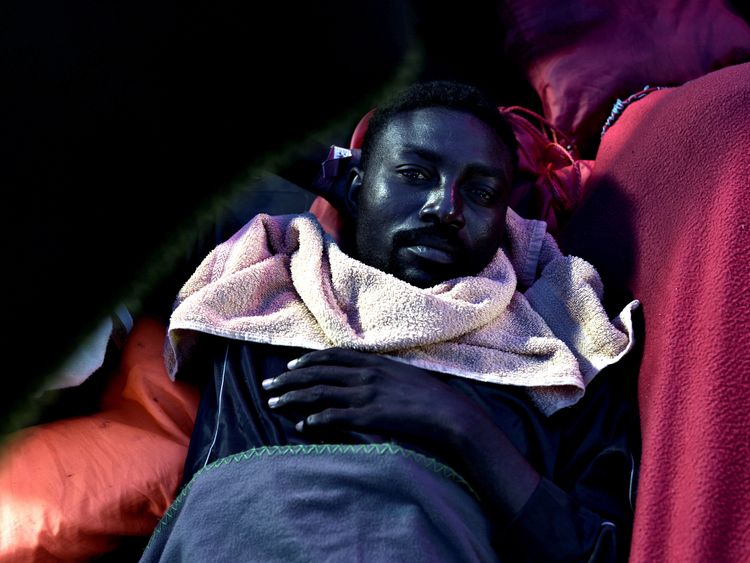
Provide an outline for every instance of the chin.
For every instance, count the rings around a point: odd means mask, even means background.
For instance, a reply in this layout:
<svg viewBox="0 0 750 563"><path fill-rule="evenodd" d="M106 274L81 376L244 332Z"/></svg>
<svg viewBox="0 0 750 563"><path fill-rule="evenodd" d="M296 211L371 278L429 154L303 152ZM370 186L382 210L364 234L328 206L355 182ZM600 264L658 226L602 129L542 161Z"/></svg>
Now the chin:
<svg viewBox="0 0 750 563"><path fill-rule="evenodd" d="M453 278L455 276L449 275L438 275L422 270L414 269L410 269L404 272L394 273L396 277L414 286L421 288L428 288Z"/></svg>
<svg viewBox="0 0 750 563"><path fill-rule="evenodd" d="M428 288L452 279L468 275L466 265L457 263L445 264L440 264L402 254L391 259L387 267L382 269L397 278L419 288Z"/></svg>

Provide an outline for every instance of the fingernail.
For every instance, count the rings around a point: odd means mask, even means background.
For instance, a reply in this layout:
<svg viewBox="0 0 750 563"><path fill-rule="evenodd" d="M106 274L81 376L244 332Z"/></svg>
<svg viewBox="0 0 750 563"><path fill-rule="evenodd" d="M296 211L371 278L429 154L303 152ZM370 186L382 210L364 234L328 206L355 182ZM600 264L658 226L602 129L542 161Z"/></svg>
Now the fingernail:
<svg viewBox="0 0 750 563"><path fill-rule="evenodd" d="M279 398L277 397L271 397L268 401L268 403L269 407L273 408L274 407L279 403Z"/></svg>
<svg viewBox="0 0 750 563"><path fill-rule="evenodd" d="M267 378L261 382L262 387L265 389L269 389L273 384L275 378Z"/></svg>
<svg viewBox="0 0 750 563"><path fill-rule="evenodd" d="M304 427L304 420L302 420L295 424L295 428L298 432L302 432Z"/></svg>
<svg viewBox="0 0 750 563"><path fill-rule="evenodd" d="M294 369L299 362L299 359L294 359L287 363L287 369L291 370Z"/></svg>

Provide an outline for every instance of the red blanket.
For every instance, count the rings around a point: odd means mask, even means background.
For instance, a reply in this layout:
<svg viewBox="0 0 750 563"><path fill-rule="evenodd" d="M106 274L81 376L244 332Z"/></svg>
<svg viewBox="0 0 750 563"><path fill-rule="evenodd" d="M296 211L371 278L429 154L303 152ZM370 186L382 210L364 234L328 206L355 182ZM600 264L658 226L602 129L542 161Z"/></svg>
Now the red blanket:
<svg viewBox="0 0 750 563"><path fill-rule="evenodd" d="M604 278L620 283L643 303L645 338L639 382L643 448L631 561L747 561L750 557L750 266L750 63L718 70L682 86L655 92L628 107L602 140L585 202L566 227L561 240L564 250L594 262Z"/></svg>

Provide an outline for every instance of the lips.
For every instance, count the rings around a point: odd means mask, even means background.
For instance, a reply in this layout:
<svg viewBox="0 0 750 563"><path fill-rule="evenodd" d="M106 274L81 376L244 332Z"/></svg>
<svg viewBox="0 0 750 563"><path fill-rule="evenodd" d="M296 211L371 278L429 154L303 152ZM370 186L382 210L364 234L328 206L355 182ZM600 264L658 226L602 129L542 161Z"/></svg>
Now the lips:
<svg viewBox="0 0 750 563"><path fill-rule="evenodd" d="M442 264L451 264L455 261L453 255L450 253L440 249L424 245L418 245L414 246L409 246L405 248L406 251L426 260Z"/></svg>
<svg viewBox="0 0 750 563"><path fill-rule="evenodd" d="M458 247L445 240L431 237L429 238L421 238L411 241L403 246L404 250L424 260L441 264L452 264L457 261L458 251Z"/></svg>

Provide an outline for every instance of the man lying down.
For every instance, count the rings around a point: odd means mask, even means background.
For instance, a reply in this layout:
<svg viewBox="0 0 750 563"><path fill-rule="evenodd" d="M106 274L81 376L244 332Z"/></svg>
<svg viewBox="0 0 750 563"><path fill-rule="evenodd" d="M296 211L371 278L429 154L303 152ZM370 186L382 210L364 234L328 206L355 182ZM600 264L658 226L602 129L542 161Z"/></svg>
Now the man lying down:
<svg viewBox="0 0 750 563"><path fill-rule="evenodd" d="M615 365L634 345L631 316L636 300L611 320L601 305L603 289L594 267L579 258L563 256L542 222L523 219L507 207L516 165L514 135L492 101L471 87L450 82L416 84L376 111L369 124L358 165L351 170L339 208L352 228L335 243L312 214L256 217L208 255L180 292L169 324L166 357L171 376L200 378L206 383L185 467L184 488L155 530L142 561L430 561L626 561L632 521L631 498L638 438L637 411L622 382L635 376Z"/></svg>

